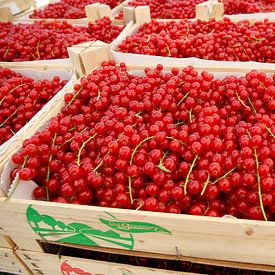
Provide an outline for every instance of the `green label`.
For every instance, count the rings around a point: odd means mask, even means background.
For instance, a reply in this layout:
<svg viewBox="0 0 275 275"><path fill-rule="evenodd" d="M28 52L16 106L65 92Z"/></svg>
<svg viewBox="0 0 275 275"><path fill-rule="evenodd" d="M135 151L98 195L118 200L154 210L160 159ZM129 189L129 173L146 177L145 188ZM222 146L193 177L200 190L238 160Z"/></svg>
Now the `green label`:
<svg viewBox="0 0 275 275"><path fill-rule="evenodd" d="M98 230L82 223L72 223L66 224L48 215L42 215L31 206L33 205L29 205L26 212L26 216L29 224L31 227L42 239L54 241L62 243L67 243L94 246L107 246L111 244L120 248L132 250L134 247L134 239L133 234L140 233L152 233L171 234L171 232L160 226L151 223L132 221L123 221L119 220L114 216L106 212L110 216L106 217L100 216L98 221L107 226L106 231Z"/></svg>

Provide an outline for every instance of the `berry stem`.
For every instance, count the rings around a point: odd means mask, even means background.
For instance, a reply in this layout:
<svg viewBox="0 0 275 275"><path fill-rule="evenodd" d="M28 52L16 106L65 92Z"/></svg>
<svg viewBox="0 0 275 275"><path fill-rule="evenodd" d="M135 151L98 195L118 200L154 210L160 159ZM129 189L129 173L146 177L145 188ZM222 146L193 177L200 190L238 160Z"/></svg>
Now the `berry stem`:
<svg viewBox="0 0 275 275"><path fill-rule="evenodd" d="M6 96L10 94L17 89L27 84L25 83L23 84L21 84L17 86L12 89L11 90L10 92L1 99L0 104L1 105L6 98Z"/></svg>
<svg viewBox="0 0 275 275"><path fill-rule="evenodd" d="M4 57L7 55L10 49L10 47L9 45L3 56Z"/></svg>
<svg viewBox="0 0 275 275"><path fill-rule="evenodd" d="M103 159L102 159L98 165L97 165L95 169L93 169L94 172L98 172L96 171L102 166L104 162Z"/></svg>
<svg viewBox="0 0 275 275"><path fill-rule="evenodd" d="M130 203L133 204L133 200L132 189L132 178L130 177L128 177L128 186L130 199Z"/></svg>
<svg viewBox="0 0 275 275"><path fill-rule="evenodd" d="M192 107L189 112L188 110L189 116L190 123L192 123Z"/></svg>
<svg viewBox="0 0 275 275"><path fill-rule="evenodd" d="M40 59L40 53L39 49L40 45L40 41L38 41L36 48L36 54L38 59Z"/></svg>
<svg viewBox="0 0 275 275"><path fill-rule="evenodd" d="M18 110L17 109L3 122L0 126L0 128L4 126L6 122L10 119L16 114Z"/></svg>
<svg viewBox="0 0 275 275"><path fill-rule="evenodd" d="M155 138L155 136L152 136L148 137L142 140L134 149L131 155L130 161L130 165L132 165L135 154L141 145L147 141L151 139Z"/></svg>
<svg viewBox="0 0 275 275"><path fill-rule="evenodd" d="M270 134L274 139L275 137L275 136L272 131L269 127L265 126L266 129Z"/></svg>
<svg viewBox="0 0 275 275"><path fill-rule="evenodd" d="M96 98L97 102L101 97L101 90L98 90L97 100Z"/></svg>
<svg viewBox="0 0 275 275"><path fill-rule="evenodd" d="M258 114L257 113L252 101L251 100L249 96L247 98L249 103L250 103L252 109L254 113L254 114Z"/></svg>
<svg viewBox="0 0 275 275"><path fill-rule="evenodd" d="M210 175L208 171L207 170L208 176L206 182L204 184L203 188L201 192L201 195L202 197L210 181Z"/></svg>
<svg viewBox="0 0 275 275"><path fill-rule="evenodd" d="M189 92L185 94L182 98L177 104L177 106L181 104L188 96L190 92Z"/></svg>
<svg viewBox="0 0 275 275"><path fill-rule="evenodd" d="M158 163L157 167L164 172L171 173L171 171L164 166L163 161L169 152L169 150L166 152L165 152L160 160L159 165Z"/></svg>
<svg viewBox="0 0 275 275"><path fill-rule="evenodd" d="M66 144L72 140L73 140L74 137L72 137L70 138L63 143L60 147ZM80 133L83 133L87 128L86 126ZM69 131L73 130L76 128L74 127L69 130Z"/></svg>
<svg viewBox="0 0 275 275"><path fill-rule="evenodd" d="M151 37L151 35L149 35L146 41L148 43L150 41Z"/></svg>
<svg viewBox="0 0 275 275"><path fill-rule="evenodd" d="M47 181L49 180L51 171L50 170L50 163L53 157L52 153L49 158L47 170L46 182ZM53 147L57 136L57 133L55 133L53 138L52 141L51 148Z"/></svg>
<svg viewBox="0 0 275 275"><path fill-rule="evenodd" d="M78 91L75 93L74 93L73 97L67 105L68 106L70 106L75 99L78 95L83 89L83 87L82 87L78 90L80 91Z"/></svg>
<svg viewBox="0 0 275 275"><path fill-rule="evenodd" d="M174 140L179 142L180 144L185 145L186 145L184 142L173 137L167 136L166 139Z"/></svg>
<svg viewBox="0 0 275 275"><path fill-rule="evenodd" d="M230 174L237 168L235 167L233 168L224 174L224 175L217 179L213 182L211 183L214 184L221 180L225 178Z"/></svg>
<svg viewBox="0 0 275 275"><path fill-rule="evenodd" d="M237 98L242 105L246 108L248 109L249 107L249 105L248 107L240 97L237 91L235 91L235 93L237 97Z"/></svg>
<svg viewBox="0 0 275 275"><path fill-rule="evenodd" d="M168 52L168 56L171 57L171 52L169 47L167 43L165 43L165 46Z"/></svg>
<svg viewBox="0 0 275 275"><path fill-rule="evenodd" d="M260 183L261 179L259 172L259 163L257 151L255 147L253 148L254 150L254 155L256 163L256 167L257 173L256 172L257 178L258 192L260 204L260 206L263 216L266 222L267 220L268 222L264 207L262 198L261 185Z"/></svg>
<svg viewBox="0 0 275 275"><path fill-rule="evenodd" d="M193 160L187 175L185 180L184 187L184 193L186 196L187 192L187 185L189 181L189 178L195 165L196 161L198 157L198 155L197 153Z"/></svg>
<svg viewBox="0 0 275 275"><path fill-rule="evenodd" d="M49 201L50 199L49 195L49 191L47 187L45 187L46 195L46 200Z"/></svg>
<svg viewBox="0 0 275 275"><path fill-rule="evenodd" d="M8 201L14 193L16 190L20 182L19 174L18 176L17 174L17 178L14 184L15 186L12 191L7 197L5 200L6 201ZM24 161L20 168L21 169L25 168L26 164L27 164L28 156L27 154L24 158Z"/></svg>
<svg viewBox="0 0 275 275"><path fill-rule="evenodd" d="M81 162L81 153L84 148L88 142L94 138L97 134L94 134L94 135L90 137L85 141L83 142L79 150L78 149L77 160L77 165L80 166Z"/></svg>

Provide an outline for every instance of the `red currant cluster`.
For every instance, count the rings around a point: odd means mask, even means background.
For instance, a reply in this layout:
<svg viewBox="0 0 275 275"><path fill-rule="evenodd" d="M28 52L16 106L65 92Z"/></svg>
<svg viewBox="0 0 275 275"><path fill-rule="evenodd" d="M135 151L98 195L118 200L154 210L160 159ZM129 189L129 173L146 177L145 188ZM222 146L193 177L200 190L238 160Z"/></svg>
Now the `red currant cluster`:
<svg viewBox="0 0 275 275"><path fill-rule="evenodd" d="M243 14L251 13L274 12L275 10L275 2L272 0L249 0L243 1L227 0L223 0L223 1L225 8L225 14L240 14L245 13Z"/></svg>
<svg viewBox="0 0 275 275"><path fill-rule="evenodd" d="M107 4L108 5L112 8L116 7L119 3L121 1L117 0L61 0L60 2L54 3L49 4L48 6L42 9L38 10L34 10L33 14L29 17L32 18L42 18L47 19L45 18L63 19L61 18L70 19L74 19L85 18L86 16L85 10L85 6L90 4L97 3Z"/></svg>
<svg viewBox="0 0 275 275"><path fill-rule="evenodd" d="M253 24L246 20L235 23L226 18L224 20L218 21L212 20L208 22L198 20L193 22L187 20L183 20L179 22L158 22L154 20L141 26L137 33L129 36L117 47L120 52L183 58L194 57L210 60L239 61L249 61L268 62L273 63L275 54L275 38L273 34L275 31L275 23L267 20L253 23Z"/></svg>
<svg viewBox="0 0 275 275"><path fill-rule="evenodd" d="M174 213L186 213L194 215L221 216L228 214L241 218L275 220L275 172L274 168L275 154L275 75L270 77L261 72L253 71L242 77L229 76L223 79L214 79L212 74L205 72L199 73L191 66L185 68L181 71L175 68L169 73L162 73L162 65L158 65L156 69L145 69L145 76L136 76L128 73L123 62L116 68L114 61L102 63L103 67L84 77L74 87L74 94L65 94L65 105L57 116L51 119L47 127L24 142L21 150L12 156L12 161L19 166L11 174L12 180L18 172L20 180L33 180L40 185L34 191L34 196L38 199L45 199L57 202L83 204Z"/></svg>
<svg viewBox="0 0 275 275"><path fill-rule="evenodd" d="M67 82L66 80L62 81L57 75L51 80L34 81L33 79L24 76L9 69L0 67L0 144L2 144L13 136L18 131L42 108Z"/></svg>
<svg viewBox="0 0 275 275"><path fill-rule="evenodd" d="M187 0L180 0L176 1L170 0L133 0L128 4L131 6L137 6L150 5L151 15L152 18L175 19L188 19L195 18L195 9L196 5L200 3L205 2L205 0L197 0L193 1ZM275 5L273 0L242 0L238 1L232 0L223 0L225 12L225 14L255 13L260 12L271 12L275 10ZM119 14L119 18L123 18L123 13Z"/></svg>
<svg viewBox="0 0 275 275"><path fill-rule="evenodd" d="M68 58L67 47L84 42L91 41L100 40L107 43L111 43L119 34L123 27L116 25L112 25L112 22L107 16L102 19L98 20L94 23L89 23L88 26L74 26L64 21L57 21L47 22L43 21L35 22L32 24L24 24L0 23L0 61L22 61L41 60L63 58Z"/></svg>

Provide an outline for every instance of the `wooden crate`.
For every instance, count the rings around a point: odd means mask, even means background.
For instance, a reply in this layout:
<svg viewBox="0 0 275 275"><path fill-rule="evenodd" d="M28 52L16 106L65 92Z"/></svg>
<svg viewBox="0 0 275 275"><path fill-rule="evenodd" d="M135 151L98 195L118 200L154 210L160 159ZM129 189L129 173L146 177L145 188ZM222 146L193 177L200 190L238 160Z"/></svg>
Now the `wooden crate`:
<svg viewBox="0 0 275 275"><path fill-rule="evenodd" d="M0 235L0 248L6 248L13 249L15 246L15 244L9 237Z"/></svg>
<svg viewBox="0 0 275 275"><path fill-rule="evenodd" d="M22 275L29 274L29 270L28 269L20 258L20 257L15 254L13 250L8 248L4 248L0 247L0 275L2 271L3 272L7 272L13 274L17 274Z"/></svg>
<svg viewBox="0 0 275 275"><path fill-rule="evenodd" d="M256 69L260 66L268 68L274 68L274 63L266 63L247 61L226 61L206 60L194 57L181 58L139 54L127 53L117 51L117 48L127 36L137 33L142 24L151 22L150 10L149 6L141 6L134 9L132 7L128 12L134 13L133 17L135 21L131 21L128 25L113 42L111 46L111 51L115 61L118 62L124 62L129 65L140 65L147 64L156 65L160 63L164 65L170 65L174 64L182 66L186 66L190 65L197 66L215 66L218 68L225 67L243 68L248 67ZM275 22L275 13L273 13L228 15L227 18L234 22L237 22L245 19L252 22L261 21L267 18L271 21ZM198 19L205 20L209 19L207 2L197 5L197 19L191 19L188 21L194 21ZM215 11L210 18L214 18L218 20L223 17L223 12L220 8L220 3L215 3L212 10ZM153 19L158 22L180 22L182 19ZM215 9L216 4L217 8Z"/></svg>
<svg viewBox="0 0 275 275"><path fill-rule="evenodd" d="M45 65L44 64L13 62L0 62L0 67L8 68L24 75L34 77L38 79L46 79L47 77L52 78L56 75L60 76L60 77L64 76L69 82L43 107L40 111L36 113L34 117L22 128L10 139L0 146L4 152L5 148L12 147L16 148L16 143L29 133L30 129L37 126L37 121L45 122L44 117L48 112L54 108L63 97L67 90L77 78L73 71L72 67L69 65L57 65L53 64Z"/></svg>
<svg viewBox="0 0 275 275"><path fill-rule="evenodd" d="M33 4L31 1L25 0L1 0L0 3L0 8L5 7L9 8L12 15L16 15L26 11L31 8Z"/></svg>
<svg viewBox="0 0 275 275"><path fill-rule="evenodd" d="M43 275L54 274L62 274L67 275L74 274L97 275L171 275L193 275L196 273L190 273L167 270L137 266L106 261L101 261L90 259L81 258L69 256L58 255L41 252L28 251L22 250L17 250L16 254L20 256L31 271L35 274Z"/></svg>
<svg viewBox="0 0 275 275"><path fill-rule="evenodd" d="M76 23L86 19L92 20L99 19L105 16L109 17L113 19L121 12L126 3L122 2L119 5L112 9L108 5L96 3L94 4L86 5L85 8L86 17L85 18L77 19L56 19L59 20L67 20L65 21L72 20ZM13 20L18 21L29 21L29 22L37 20L42 20L40 19L34 19L30 18L30 16L36 8L34 7L33 7L23 13L17 15L13 17ZM47 5L42 6L38 9L43 9L47 7ZM59 1L50 1L50 3L54 3ZM52 18L47 18L47 20L51 19ZM124 20L120 20L121 23Z"/></svg>
<svg viewBox="0 0 275 275"><path fill-rule="evenodd" d="M101 250L106 249L126 254L134 253L134 255L147 253L147 257L173 259L190 259L194 262L211 263L217 265L238 267L263 270L275 270L274 250L275 246L275 223L259 221L194 216L107 208L92 206L62 204L39 201L16 199L6 200L3 196L0 200L0 234L10 236L17 243L16 239L26 238L19 247L32 250L34 246L38 246L35 240L44 241L67 245ZM81 61L86 73L98 67L110 54L106 46L103 50L98 46L84 52L78 53L77 60ZM250 66L241 69L229 68L194 67L198 70L226 72L230 74L235 71L243 73L251 70ZM15 150L11 147L1 152L0 167L2 169L8 158ZM47 115L47 119L55 115L60 109L64 103L61 102ZM143 70L146 66L129 66L128 69L135 70ZM275 68L271 69L264 67L258 69L267 72L275 73ZM30 137L35 131L34 127L29 133ZM89 62L83 62L83 56L89 60ZM39 123L38 128L44 123ZM16 146L21 146L19 141Z"/></svg>
<svg viewBox="0 0 275 275"><path fill-rule="evenodd" d="M105 6L107 5L93 5L90 10L91 14L90 18L78 19L29 19L26 17L19 18L13 17L11 13L8 8L0 8L0 21L7 22L11 22L15 24L23 23L28 24L34 23L36 21L45 21L49 22L54 21L65 21L73 25L80 26L88 26L89 23L104 17L106 13ZM57 58L59 59L39 60L28 61L16 62L6 62L0 61L1 63L6 64L31 64L54 65L70 66L70 62L69 58ZM127 27L134 18L132 16L128 15L126 20L112 19L112 25L117 25L123 27ZM88 43L93 43L93 41L92 41Z"/></svg>

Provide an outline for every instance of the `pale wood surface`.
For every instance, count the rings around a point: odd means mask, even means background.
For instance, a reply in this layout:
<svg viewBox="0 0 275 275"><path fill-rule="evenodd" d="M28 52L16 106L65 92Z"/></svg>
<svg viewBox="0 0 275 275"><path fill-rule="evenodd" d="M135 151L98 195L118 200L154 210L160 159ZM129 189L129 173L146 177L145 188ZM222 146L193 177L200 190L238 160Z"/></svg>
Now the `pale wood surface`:
<svg viewBox="0 0 275 275"><path fill-rule="evenodd" d="M189 273L181 272L159 269L144 267L130 265L117 263L113 263L104 261L99 261L88 259L73 257L66 256L60 255L59 257L56 255L46 253L42 253L30 251L22 251L18 250L17 253L24 261L34 274L60 274L61 268L60 267L64 262L68 264L72 267L81 269L86 272L90 272L91 274L114 275L122 275L124 271L126 274L133 275L184 275L186 274L193 275L196 273Z"/></svg>
<svg viewBox="0 0 275 275"><path fill-rule="evenodd" d="M32 3L25 0L1 0L0 3L0 7L13 7L11 6L17 7L17 12L13 13L16 14L17 14L26 10L30 8L31 8Z"/></svg>
<svg viewBox="0 0 275 275"><path fill-rule="evenodd" d="M23 275L28 274L27 270L25 268L22 264L18 259L12 250L13 249L4 248L0 248L0 273L1 271L8 272L14 274L19 274Z"/></svg>
<svg viewBox="0 0 275 275"><path fill-rule="evenodd" d="M244 263L236 261L230 261L213 259L184 256L180 254L170 255L165 254L148 252L138 251L132 251L120 249L101 247L79 245L69 244L62 244L62 246L81 249L109 253L121 255L126 255L140 257L170 260L175 260L186 261L194 263L209 265L224 267L253 270L266 271L273 271L274 273L275 268L274 266L268 265L256 264ZM49 241L48 244L57 244L59 243ZM178 252L176 248L176 254Z"/></svg>
<svg viewBox="0 0 275 275"><path fill-rule="evenodd" d="M8 7L0 7L0 22L9 22L11 21L13 17L11 11Z"/></svg>
<svg viewBox="0 0 275 275"><path fill-rule="evenodd" d="M42 252L43 252L43 250L40 245L39 242L34 239L23 238L25 237L23 236L19 236L21 237L14 236L12 239L13 243L14 242L16 249L25 249L33 251Z"/></svg>
<svg viewBox="0 0 275 275"><path fill-rule="evenodd" d="M171 235L159 233L148 233L134 234L134 251L154 253L158 253L173 256L181 256L232 262L248 264L269 265L270 269L274 270L275 266L274 252L275 248L275 224L271 222L203 217L136 211L85 206L69 205L36 201L18 200L10 200L6 202L4 198L0 200L0 227L3 235L8 235L15 239L23 236L30 240L41 239L31 228L26 219L26 209L31 204L40 214L52 216L54 219L59 220L66 224L74 222L82 223L98 230L105 231L110 229L99 221L100 216L106 216L106 211L117 217L118 221L133 222L143 222L152 223L162 227L170 231ZM37 125L27 134L18 139L3 155L1 151L0 164L0 169L6 161L7 157L19 147L23 139L31 135L51 117L58 113L63 103L61 101L41 120L37 121ZM116 244L104 243L103 247L117 248ZM56 241L57 236L52 236L47 239L50 241ZM97 60L98 62L104 61L100 58L107 58L100 55ZM128 67L131 69L138 69L135 67ZM97 62L94 66L98 66ZM72 87L68 91L72 91Z"/></svg>
<svg viewBox="0 0 275 275"><path fill-rule="evenodd" d="M39 213L48 215L67 224L74 222L82 223L96 229L104 231L110 229L99 221L99 217L106 216L105 212L112 214L120 221L150 222L171 231L171 235L158 233L148 233L134 234L134 246L133 250L171 255L180 255L201 258L213 259L246 263L257 264L273 265L273 271L275 267L274 253L275 245L275 224L272 222L266 222L247 220L201 217L191 216L138 211L132 211L120 209L114 209L89 206L66 205L55 203L51 203L36 201L11 200L6 203L3 198L0 204L0 225L3 229L3 233L12 237L19 237L23 235L27 238L34 239L41 239L31 228L26 219L26 209L31 204ZM103 247L117 248L117 246L106 242ZM55 242L57 237L53 236L47 239Z"/></svg>
<svg viewBox="0 0 275 275"><path fill-rule="evenodd" d="M224 7L223 3L221 3L215 0L210 0L196 5L196 18L202 20L206 20L214 19L219 20L223 18L224 12Z"/></svg>
<svg viewBox="0 0 275 275"><path fill-rule="evenodd" d="M0 235L0 247L2 248L6 248L13 249L15 247L15 243L12 240L12 239L6 236Z"/></svg>

